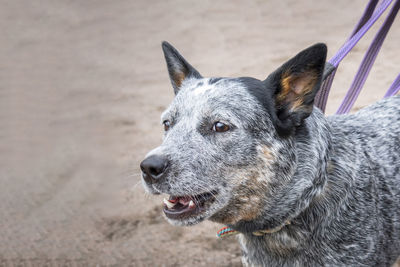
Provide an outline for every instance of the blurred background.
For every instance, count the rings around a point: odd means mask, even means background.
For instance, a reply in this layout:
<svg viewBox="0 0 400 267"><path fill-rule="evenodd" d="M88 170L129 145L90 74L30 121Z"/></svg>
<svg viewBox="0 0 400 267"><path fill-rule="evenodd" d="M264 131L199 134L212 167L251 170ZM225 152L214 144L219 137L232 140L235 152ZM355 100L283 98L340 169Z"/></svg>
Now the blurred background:
<svg viewBox="0 0 400 267"><path fill-rule="evenodd" d="M328 58L334 54L349 35L362 13L367 1L327 0L300 1L260 0L247 1L231 0L216 1L168 0L163 1L87 0L32 1L12 0L0 0L0 265L29 266L57 265L74 266L173 266L240 266L240 247L233 236L221 241L215 238L216 231L222 226L208 222L189 228L172 227L161 217L162 196L147 196L140 183L139 163L148 151L160 144L162 131L159 116L173 98L160 44L163 39L169 41L205 76L251 76L262 79L285 61L304 48L316 42L325 42L329 49ZM354 110L372 103L381 98L399 72L400 50L400 19L397 19L391 29ZM333 113L339 105L378 26L374 26L339 67L329 100L327 114Z"/></svg>

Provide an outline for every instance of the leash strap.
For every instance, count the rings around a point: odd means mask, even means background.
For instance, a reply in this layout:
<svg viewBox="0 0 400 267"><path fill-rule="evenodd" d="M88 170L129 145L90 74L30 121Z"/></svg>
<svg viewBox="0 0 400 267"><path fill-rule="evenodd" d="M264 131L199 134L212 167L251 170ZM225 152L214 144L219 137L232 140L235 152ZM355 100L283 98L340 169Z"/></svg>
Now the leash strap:
<svg viewBox="0 0 400 267"><path fill-rule="evenodd" d="M325 111L326 105L329 94L336 72L337 66L338 68L339 62L335 66L330 63L336 55L330 60L326 63L333 67L333 72L332 70L330 74L324 71L323 83L318 93L315 98L315 105L320 108L324 113ZM361 17L355 28L353 30L349 38L346 42L347 42L362 28L371 17L379 1L380 0L370 0ZM338 54L339 52L335 53ZM342 47L343 47L346 43Z"/></svg>
<svg viewBox="0 0 400 267"><path fill-rule="evenodd" d="M400 0L397 0L394 4L390 12L379 30L367 51L364 57L357 73L343 101L335 114L343 114L348 113L354 104L367 78L369 73L382 45L387 34L397 14L400 7Z"/></svg>
<svg viewBox="0 0 400 267"><path fill-rule="evenodd" d="M356 34L368 20L372 15L379 1L380 0L370 0L365 9L362 16L354 29L350 36L350 38Z"/></svg>
<svg viewBox="0 0 400 267"><path fill-rule="evenodd" d="M384 96L384 98L389 97L395 95L396 95L396 93L400 91L400 74L399 74L394 81Z"/></svg>
<svg viewBox="0 0 400 267"><path fill-rule="evenodd" d="M378 0L370 0L360 20L353 31L351 36L342 46L339 50L328 62L337 69L338 66L341 61L351 50L365 34L389 6L393 0L383 0L376 10L375 10ZM315 99L315 105L323 111L325 111L327 99L328 99L329 93L335 73L334 70L329 76L328 75ZM372 13L374 9L375 11Z"/></svg>

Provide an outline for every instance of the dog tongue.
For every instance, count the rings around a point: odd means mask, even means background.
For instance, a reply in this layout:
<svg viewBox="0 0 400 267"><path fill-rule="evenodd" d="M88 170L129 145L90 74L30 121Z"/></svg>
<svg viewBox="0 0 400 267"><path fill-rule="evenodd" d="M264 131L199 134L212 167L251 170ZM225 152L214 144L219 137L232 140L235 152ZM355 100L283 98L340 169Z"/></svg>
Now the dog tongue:
<svg viewBox="0 0 400 267"><path fill-rule="evenodd" d="M169 201L169 202L174 203L176 203L178 201L178 197L172 196L170 196Z"/></svg>
<svg viewBox="0 0 400 267"><path fill-rule="evenodd" d="M179 203L185 206L189 204L190 200L191 200L190 197L179 197L178 200Z"/></svg>

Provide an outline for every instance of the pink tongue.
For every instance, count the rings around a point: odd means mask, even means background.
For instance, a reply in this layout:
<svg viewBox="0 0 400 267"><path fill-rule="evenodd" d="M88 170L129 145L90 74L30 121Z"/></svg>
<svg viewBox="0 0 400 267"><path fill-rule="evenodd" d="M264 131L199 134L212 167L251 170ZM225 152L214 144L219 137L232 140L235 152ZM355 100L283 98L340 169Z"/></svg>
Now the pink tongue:
<svg viewBox="0 0 400 267"><path fill-rule="evenodd" d="M175 203L179 200L178 199L177 197L170 196L169 201L169 202L174 203Z"/></svg>
<svg viewBox="0 0 400 267"><path fill-rule="evenodd" d="M188 197L183 197L179 198L179 203L185 206L186 205L188 205L191 199Z"/></svg>

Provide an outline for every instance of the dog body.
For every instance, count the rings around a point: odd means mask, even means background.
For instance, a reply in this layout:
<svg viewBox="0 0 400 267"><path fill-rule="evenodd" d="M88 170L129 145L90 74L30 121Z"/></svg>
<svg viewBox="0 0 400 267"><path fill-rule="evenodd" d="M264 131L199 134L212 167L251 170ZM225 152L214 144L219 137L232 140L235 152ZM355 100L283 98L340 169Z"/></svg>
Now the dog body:
<svg viewBox="0 0 400 267"><path fill-rule="evenodd" d="M298 158L298 168L310 170L311 177L320 177L322 171L326 176L325 181L320 191L311 202L291 223L275 233L258 236L243 233L239 238L244 254L243 260L251 265L284 266L391 266L400 254L400 136L400 98L399 96L383 100L352 115L342 115L325 117L317 110L306 120L305 126L308 130L306 135L301 134L296 142L297 154L303 156ZM315 157L314 153L321 153L320 157L326 159L327 164L309 164L310 158ZM294 180L304 180L304 177L295 176ZM321 151L321 144L325 149Z"/></svg>
<svg viewBox="0 0 400 267"><path fill-rule="evenodd" d="M162 43L172 84L176 95L172 104L162 115L165 132L163 144L149 153L141 165L144 186L148 192L156 194L163 193L171 195L164 202L164 213L169 222L176 225L192 225L207 219L227 225L240 233L239 238L243 252L243 262L248 265L271 266L390 266L400 254L400 97L385 99L352 115L346 115L325 117L320 110L313 108L314 98L320 87L326 56L326 47L322 44L315 45L303 51L287 62L262 81L252 78L203 78L169 43Z"/></svg>

